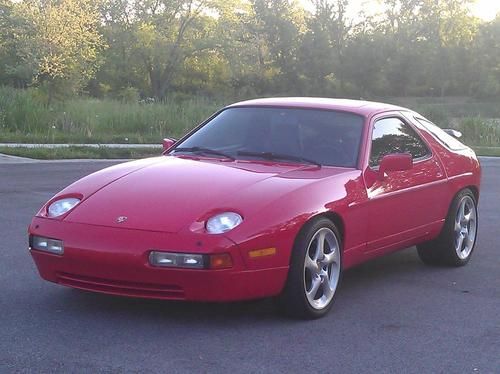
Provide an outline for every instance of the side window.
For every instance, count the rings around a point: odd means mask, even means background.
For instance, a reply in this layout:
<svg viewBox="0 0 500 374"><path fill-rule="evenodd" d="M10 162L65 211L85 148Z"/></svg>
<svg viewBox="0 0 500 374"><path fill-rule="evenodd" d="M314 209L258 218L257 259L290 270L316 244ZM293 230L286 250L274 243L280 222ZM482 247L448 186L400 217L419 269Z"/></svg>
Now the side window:
<svg viewBox="0 0 500 374"><path fill-rule="evenodd" d="M410 153L414 159L422 158L430 154L430 152L426 145L410 125L403 122L398 118L385 118L377 121L374 125L372 136L372 144L370 158L370 167L376 167L379 163L382 157L388 154L395 153Z"/></svg>

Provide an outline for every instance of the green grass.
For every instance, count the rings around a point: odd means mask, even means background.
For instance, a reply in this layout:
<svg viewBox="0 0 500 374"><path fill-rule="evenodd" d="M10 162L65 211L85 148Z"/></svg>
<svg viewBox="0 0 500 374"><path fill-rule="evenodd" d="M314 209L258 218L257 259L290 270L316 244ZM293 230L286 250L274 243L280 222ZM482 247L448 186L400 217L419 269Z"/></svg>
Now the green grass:
<svg viewBox="0 0 500 374"><path fill-rule="evenodd" d="M79 97L56 103L49 108L45 105L36 89L21 90L0 86L0 142L39 143L150 143L159 144L164 137L180 137L225 104L224 100L210 100L206 98L195 98L146 104L137 102L127 103L116 100ZM380 101L392 102L416 110L441 126L457 128L464 134L463 141L469 146L500 146L500 104L498 100L480 101L464 97L435 98L437 97L415 98L380 98Z"/></svg>
<svg viewBox="0 0 500 374"><path fill-rule="evenodd" d="M471 98L463 97L450 97L440 98L432 97L410 98L396 98L388 99L390 102L410 108L420 113L434 122L438 125L444 128L455 128L462 132L463 136L462 141L469 146L496 147L500 146L500 103L498 99L479 101Z"/></svg>
<svg viewBox="0 0 500 374"><path fill-rule="evenodd" d="M108 99L78 98L56 103L49 108L38 98L36 90L18 90L6 87L0 87L0 142L66 143L70 142L79 143L160 143L164 137L179 137L195 126L222 106L223 102L216 102L203 98L193 98L188 100L149 104L135 103L128 103Z"/></svg>
<svg viewBox="0 0 500 374"><path fill-rule="evenodd" d="M500 157L500 147L473 147L474 150L478 156L491 156Z"/></svg>
<svg viewBox="0 0 500 374"><path fill-rule="evenodd" d="M500 118L500 103L499 98L495 98L479 100L468 97L400 97L398 98L387 98L385 101L410 108L437 122L441 120L447 121L453 118L482 117L480 118Z"/></svg>
<svg viewBox="0 0 500 374"><path fill-rule="evenodd" d="M463 133L463 142L467 145L489 147L496 147L500 146L500 119L485 119L477 117L475 118L467 118L460 121L457 125L453 126Z"/></svg>
<svg viewBox="0 0 500 374"><path fill-rule="evenodd" d="M43 160L50 159L134 159L158 156L162 153L162 148L152 148L148 147L140 148L117 148L101 147L97 148L93 147L81 147L49 148L37 148L15 147L0 147L0 153L9 155Z"/></svg>

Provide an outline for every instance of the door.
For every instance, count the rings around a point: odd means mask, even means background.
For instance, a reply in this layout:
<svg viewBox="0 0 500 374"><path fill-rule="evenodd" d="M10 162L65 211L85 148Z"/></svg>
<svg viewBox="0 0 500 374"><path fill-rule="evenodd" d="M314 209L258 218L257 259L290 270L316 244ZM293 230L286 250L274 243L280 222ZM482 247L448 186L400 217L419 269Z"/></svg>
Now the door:
<svg viewBox="0 0 500 374"><path fill-rule="evenodd" d="M438 206L446 188L446 176L437 158L432 152L430 148L413 127L397 114L376 119L372 122L371 143L369 150L369 161L365 173L368 201L367 208L369 219L366 251L387 251L401 246L427 234L440 223L441 219L439 209L432 208ZM373 178L378 172L379 163L383 156L396 153L411 153L413 160L413 167L409 170L389 172L380 178Z"/></svg>

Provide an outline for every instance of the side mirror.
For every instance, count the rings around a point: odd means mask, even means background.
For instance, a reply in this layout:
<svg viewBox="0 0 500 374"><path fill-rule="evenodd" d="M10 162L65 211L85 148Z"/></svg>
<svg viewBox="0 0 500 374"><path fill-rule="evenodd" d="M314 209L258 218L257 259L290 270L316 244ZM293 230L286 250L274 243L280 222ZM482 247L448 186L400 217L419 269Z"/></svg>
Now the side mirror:
<svg viewBox="0 0 500 374"><path fill-rule="evenodd" d="M164 138L162 143L164 152L168 150L176 143L176 139L170 138Z"/></svg>
<svg viewBox="0 0 500 374"><path fill-rule="evenodd" d="M407 153L395 153L393 154L389 154L383 157L380 163L379 168L379 179L383 179L386 172L397 171L402 171L411 169L413 166L413 160L411 154Z"/></svg>
<svg viewBox="0 0 500 374"><path fill-rule="evenodd" d="M462 137L462 133L460 131L453 129L443 129L443 131L449 135L450 135L458 139Z"/></svg>

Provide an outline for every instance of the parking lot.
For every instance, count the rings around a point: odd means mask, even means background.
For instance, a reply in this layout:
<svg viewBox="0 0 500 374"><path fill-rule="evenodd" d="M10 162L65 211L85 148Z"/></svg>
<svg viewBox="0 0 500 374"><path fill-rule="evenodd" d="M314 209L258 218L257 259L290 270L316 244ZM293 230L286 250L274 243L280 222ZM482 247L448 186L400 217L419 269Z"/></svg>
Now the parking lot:
<svg viewBox="0 0 500 374"><path fill-rule="evenodd" d="M27 249L27 227L31 218L45 201L64 186L91 172L112 164L108 162L56 162L0 164L0 357L0 373L23 372L99 372L112 373L155 372L170 373L199 372L346 373L496 373L500 372L500 248L499 244L500 190L500 159L482 158L483 174L479 213L479 239L472 259L466 267L454 269L424 266L419 260L413 248L370 262L346 272L333 309L327 317L316 321L294 321L276 314L272 300L228 304L184 303L122 298L73 290L41 280Z"/></svg>

